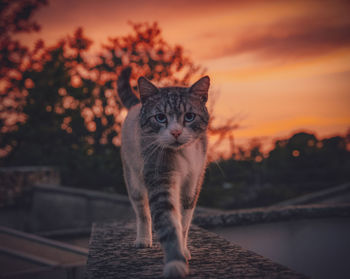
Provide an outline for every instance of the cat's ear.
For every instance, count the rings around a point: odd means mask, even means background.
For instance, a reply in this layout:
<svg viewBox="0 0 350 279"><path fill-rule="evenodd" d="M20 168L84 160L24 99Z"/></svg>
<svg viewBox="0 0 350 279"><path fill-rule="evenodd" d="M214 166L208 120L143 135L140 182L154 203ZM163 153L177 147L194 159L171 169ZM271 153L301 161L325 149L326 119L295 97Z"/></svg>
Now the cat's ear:
<svg viewBox="0 0 350 279"><path fill-rule="evenodd" d="M190 93L198 95L203 102L206 103L208 98L208 92L210 84L210 80L208 76L204 76L196 82L190 87Z"/></svg>
<svg viewBox="0 0 350 279"><path fill-rule="evenodd" d="M154 85L147 79L144 77L140 77L138 80L138 85L140 96L141 102L144 103L149 97L154 95L155 94L159 93L159 92L158 88Z"/></svg>

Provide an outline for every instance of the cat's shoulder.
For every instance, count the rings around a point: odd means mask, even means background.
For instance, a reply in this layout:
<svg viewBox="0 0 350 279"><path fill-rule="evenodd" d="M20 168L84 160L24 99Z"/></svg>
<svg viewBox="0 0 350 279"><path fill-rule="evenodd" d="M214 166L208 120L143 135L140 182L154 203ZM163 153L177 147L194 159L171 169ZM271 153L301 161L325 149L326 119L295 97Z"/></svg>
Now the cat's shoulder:
<svg viewBox="0 0 350 279"><path fill-rule="evenodd" d="M135 105L129 110L125 119L125 122L130 122L137 121L139 118L141 108L141 104L136 104L138 105Z"/></svg>

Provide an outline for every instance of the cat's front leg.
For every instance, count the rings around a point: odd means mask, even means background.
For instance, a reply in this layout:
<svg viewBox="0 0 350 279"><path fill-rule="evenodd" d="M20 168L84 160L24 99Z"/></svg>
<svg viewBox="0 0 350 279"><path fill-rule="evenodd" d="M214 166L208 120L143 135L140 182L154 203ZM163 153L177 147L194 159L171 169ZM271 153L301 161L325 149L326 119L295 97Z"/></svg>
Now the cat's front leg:
<svg viewBox="0 0 350 279"><path fill-rule="evenodd" d="M127 166L124 166L124 170L128 192L129 198L135 213L136 217L136 228L137 233L135 243L136 248L152 247L152 228L150 211L148 199L147 190L143 185L140 179L137 179L137 176L135 174L131 175Z"/></svg>
<svg viewBox="0 0 350 279"><path fill-rule="evenodd" d="M188 235L193 216L195 208L198 198L200 190L201 183L191 183L192 180L187 180L182 188L181 202L182 210L182 217L183 239L183 248L185 256L189 261L191 258L191 254L187 244L188 240Z"/></svg>
<svg viewBox="0 0 350 279"><path fill-rule="evenodd" d="M152 220L154 229L162 246L165 256L164 276L167 278L184 278L188 273L187 261L184 255L183 246L183 239L181 219L180 202L178 187L174 186L170 174L164 174L160 177L149 175L153 178L148 179L146 174L145 180L149 193L149 203L151 211Z"/></svg>
<svg viewBox="0 0 350 279"><path fill-rule="evenodd" d="M152 227L151 223L150 210L148 205L148 201L145 200L147 199L142 199L142 200L138 202L133 204L134 208L137 207L136 212L137 235L135 242L135 246L138 248L152 247Z"/></svg>
<svg viewBox="0 0 350 279"><path fill-rule="evenodd" d="M182 218L183 237L183 246L184 254L187 260L190 260L191 258L191 254L187 244L188 239L188 235L191 222L193 216L194 208L194 207L190 209L183 209Z"/></svg>

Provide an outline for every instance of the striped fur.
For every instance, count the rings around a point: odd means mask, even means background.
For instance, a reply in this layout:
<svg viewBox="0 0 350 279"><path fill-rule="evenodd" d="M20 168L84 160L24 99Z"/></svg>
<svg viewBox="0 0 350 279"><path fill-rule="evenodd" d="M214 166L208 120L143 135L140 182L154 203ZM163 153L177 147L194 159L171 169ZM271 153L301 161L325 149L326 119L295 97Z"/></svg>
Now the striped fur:
<svg viewBox="0 0 350 279"><path fill-rule="evenodd" d="M131 73L131 68L129 67L124 68L121 73L117 82L118 89L118 93L122 103L127 109L129 109L133 106L139 103L140 103L139 99L137 98L132 90L131 86L129 81Z"/></svg>
<svg viewBox="0 0 350 279"><path fill-rule="evenodd" d="M120 93L124 104L129 104L130 109L122 128L122 145L121 150L125 179L130 200L136 214L137 224L137 235L135 245L139 247L152 247L152 225L163 248L165 256L164 276L184 278L188 272L187 261L191 258L187 245L188 231L200 190L206 164L207 138L206 131L209 119L209 115L205 106L209 84L209 77L204 77L190 88L180 87L174 87L158 88L144 78L139 78L139 88L141 100L140 104L135 103L135 95ZM118 79L118 88L132 88L126 86L130 73L125 73ZM160 113L163 116L157 119ZM165 118L166 122L159 121Z"/></svg>

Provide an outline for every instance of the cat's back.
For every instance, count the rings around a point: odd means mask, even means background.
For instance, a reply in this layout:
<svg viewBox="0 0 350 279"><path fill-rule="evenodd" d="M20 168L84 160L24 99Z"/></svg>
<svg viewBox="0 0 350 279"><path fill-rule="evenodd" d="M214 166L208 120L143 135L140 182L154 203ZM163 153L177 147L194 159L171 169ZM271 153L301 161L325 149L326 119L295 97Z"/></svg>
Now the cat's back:
<svg viewBox="0 0 350 279"><path fill-rule="evenodd" d="M140 126L139 121L139 117L141 106L140 104L134 106L129 110L124 122L122 126L121 149L121 154L124 161L135 162L136 165L138 161L141 162L140 134L141 134Z"/></svg>

